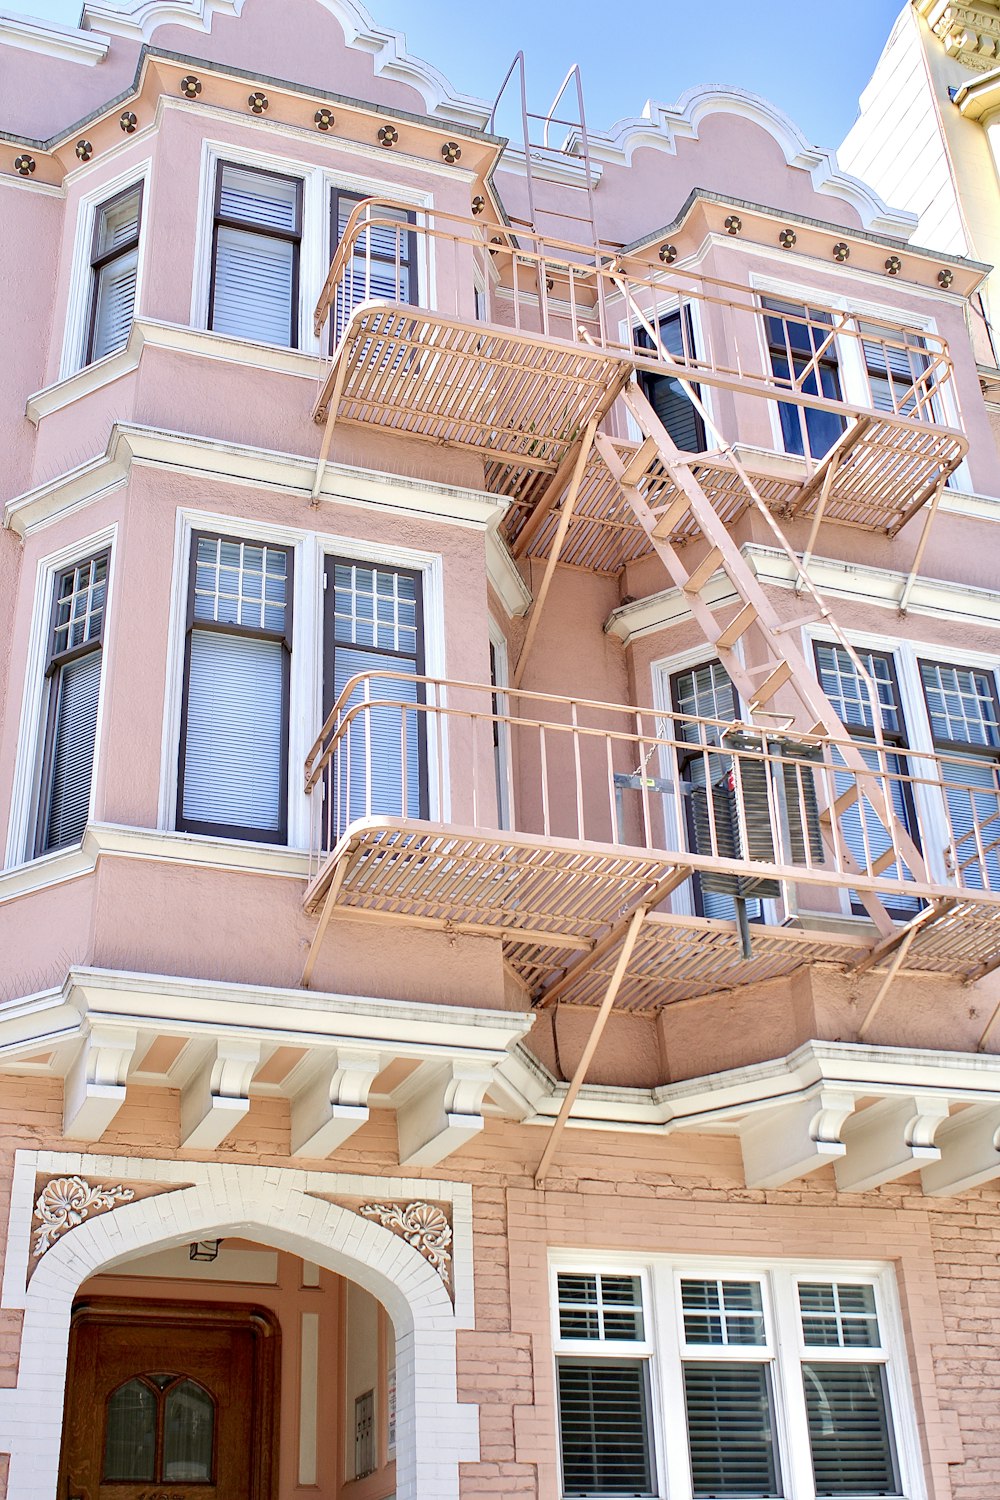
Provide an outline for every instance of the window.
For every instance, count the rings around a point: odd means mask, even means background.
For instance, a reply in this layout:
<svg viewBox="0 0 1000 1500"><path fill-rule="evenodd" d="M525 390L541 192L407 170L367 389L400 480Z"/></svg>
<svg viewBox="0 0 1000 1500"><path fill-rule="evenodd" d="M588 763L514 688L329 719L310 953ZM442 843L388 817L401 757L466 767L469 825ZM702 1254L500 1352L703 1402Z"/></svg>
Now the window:
<svg viewBox="0 0 1000 1500"><path fill-rule="evenodd" d="M889 327L867 320L859 320L858 324L873 409L879 411L936 420L931 404L934 382L927 377L930 365L925 338L918 332Z"/></svg>
<svg viewBox="0 0 1000 1500"><path fill-rule="evenodd" d="M665 1500L765 1500L769 1497L803 1500L840 1496L861 1500L904 1495L896 1429L910 1415L895 1410L881 1298L889 1293L884 1278L834 1274L797 1275L777 1268L700 1271L659 1261L639 1272L557 1269L555 1276L555 1339L558 1411L564 1496L663 1496Z"/></svg>
<svg viewBox="0 0 1000 1500"><path fill-rule="evenodd" d="M899 779L907 773L906 757L897 751L908 744L895 665L889 653L860 649L855 653L874 685L879 707L884 750L877 749L873 725L873 707L867 686L849 652L841 645L814 643L819 681L852 737L861 743L864 762L883 779L895 813L915 841L917 824L909 783ZM862 867L876 866L892 845L888 831L866 800L860 799L842 813L840 823L846 845ZM883 895L879 898L890 913L904 918L914 915L921 903L903 893ZM911 871L894 863L880 871L888 879L913 880ZM849 772L834 777L838 795L854 784ZM864 910L852 892L852 909L858 914Z"/></svg>
<svg viewBox="0 0 1000 1500"><path fill-rule="evenodd" d="M686 715L735 723L741 718L736 690L724 666L716 660L672 675L670 679L671 708L677 716L670 733L692 747L689 753L678 751L678 767L684 791L688 846L694 851L709 854L713 852L712 829L715 833L715 846L719 854L739 855L735 843L728 851L721 831L731 794L730 779L731 759L723 753L706 755L704 747L721 745L724 729L690 721ZM729 873L700 870L693 879L696 912L704 917L732 919L736 911L734 897L745 894L740 878ZM747 915L753 920L762 920L763 912L760 900L747 900Z"/></svg>
<svg viewBox="0 0 1000 1500"><path fill-rule="evenodd" d="M394 225L415 224L415 213L389 207L381 207L377 209L378 225L362 231L355 243L350 274L345 280L346 295L338 296L335 316L331 321L331 348L335 344L354 308L370 298L405 304L417 302L416 234ZM335 188L331 196L331 256L340 243L351 215L358 204L366 200L366 195Z"/></svg>
<svg viewBox="0 0 1000 1500"><path fill-rule="evenodd" d="M191 1379L179 1375L155 1373L132 1378L111 1393L106 1410L102 1473L103 1482L132 1483L154 1482L208 1484L214 1479L215 1402L206 1390Z"/></svg>
<svg viewBox="0 0 1000 1500"><path fill-rule="evenodd" d="M91 364L122 348L127 341L134 311L138 266L138 250L144 185L138 183L101 205L96 209L91 254L91 290L83 364Z"/></svg>
<svg viewBox="0 0 1000 1500"><path fill-rule="evenodd" d="M80 842L88 819L94 759L110 555L105 551L57 572L54 582L46 675L46 710L34 852L42 854Z"/></svg>
<svg viewBox="0 0 1000 1500"><path fill-rule="evenodd" d="M299 340L298 294L301 232L302 184L298 179L257 169L220 162L217 166L210 297L209 327L215 331L275 345L297 347Z"/></svg>
<svg viewBox="0 0 1000 1500"><path fill-rule="evenodd" d="M177 827L189 831L284 843L287 826L289 687L292 611L292 549L196 532L192 547L179 762Z"/></svg>
<svg viewBox="0 0 1000 1500"><path fill-rule="evenodd" d="M795 386L805 395L840 401L842 397L837 355L831 313L770 298L763 298L770 368L778 385ZM815 458L822 458L839 438L846 426L845 419L837 413L781 401L778 407L785 452Z"/></svg>
<svg viewBox="0 0 1000 1500"><path fill-rule="evenodd" d="M373 816L426 817L426 716L407 705L424 703L424 650L421 582L419 572L334 557L326 563L325 711L328 716L354 678L361 677L342 705L341 718L344 728L335 766L338 833L359 817Z"/></svg>
<svg viewBox="0 0 1000 1500"><path fill-rule="evenodd" d="M993 672L920 660L919 669L935 749L946 754L941 763L955 868L959 882L968 888L1000 890L1000 711ZM962 758L947 759L948 750Z"/></svg>
<svg viewBox="0 0 1000 1500"><path fill-rule="evenodd" d="M700 413L674 376L639 370L640 387L677 447L683 451L704 452L706 447L705 426ZM691 309L686 305L663 318L658 325L658 334L662 348L682 364L690 364L694 358L694 342ZM634 342L638 353L654 349L653 340L642 326L634 329Z"/></svg>

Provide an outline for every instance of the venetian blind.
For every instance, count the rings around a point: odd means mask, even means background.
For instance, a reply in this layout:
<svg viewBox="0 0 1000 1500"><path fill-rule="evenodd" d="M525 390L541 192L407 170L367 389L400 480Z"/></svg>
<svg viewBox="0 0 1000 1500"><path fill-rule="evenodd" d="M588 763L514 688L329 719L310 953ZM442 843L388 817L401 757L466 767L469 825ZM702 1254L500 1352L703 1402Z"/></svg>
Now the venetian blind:
<svg viewBox="0 0 1000 1500"><path fill-rule="evenodd" d="M772 1415L767 1369L763 1363L687 1362L684 1366L685 1394L694 1497L746 1496L769 1497L778 1495Z"/></svg>
<svg viewBox="0 0 1000 1500"><path fill-rule="evenodd" d="M701 416L678 380L672 375L643 372L640 376L642 387L657 416L679 449L690 452L703 452L706 446L704 425ZM658 331L660 343L667 353L681 361L693 355L693 334L689 310L685 308L683 312L679 309L661 320ZM640 327L635 331L635 341L640 350L653 348L653 342L644 328Z"/></svg>
<svg viewBox="0 0 1000 1500"><path fill-rule="evenodd" d="M274 833L281 828L281 780L283 717L283 647L282 642L196 629L191 634L187 703L187 729L184 748L182 818L186 822Z"/></svg>
<svg viewBox="0 0 1000 1500"><path fill-rule="evenodd" d="M59 668L51 689L57 693L51 762L45 848L51 850L81 841L87 822L93 766L101 669L101 650L94 650Z"/></svg>
<svg viewBox="0 0 1000 1500"><path fill-rule="evenodd" d="M211 324L214 331L280 345L295 343L296 308L292 307L298 246L298 184L290 179L223 165L218 216L225 221L217 225Z"/></svg>
<svg viewBox="0 0 1000 1500"><path fill-rule="evenodd" d="M558 1389L564 1492L566 1496L610 1495L621 1496L647 1496L651 1492L650 1453L645 1362L640 1360L559 1361Z"/></svg>
<svg viewBox="0 0 1000 1500"><path fill-rule="evenodd" d="M883 1367L878 1364L805 1363L803 1373L814 1476L817 1496L894 1496L899 1494L883 1382Z"/></svg>

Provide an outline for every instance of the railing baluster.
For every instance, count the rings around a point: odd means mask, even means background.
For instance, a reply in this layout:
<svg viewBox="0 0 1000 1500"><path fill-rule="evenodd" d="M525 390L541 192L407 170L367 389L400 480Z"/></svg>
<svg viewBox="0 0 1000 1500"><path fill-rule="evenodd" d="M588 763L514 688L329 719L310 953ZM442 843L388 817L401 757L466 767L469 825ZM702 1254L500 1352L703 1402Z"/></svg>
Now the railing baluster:
<svg viewBox="0 0 1000 1500"><path fill-rule="evenodd" d="M543 831L546 837L551 833L550 821L547 756L546 733L546 727L543 723L540 727L539 743L540 749L541 784L543 819Z"/></svg>
<svg viewBox="0 0 1000 1500"><path fill-rule="evenodd" d="M571 705L571 715L575 773L577 838L583 840L585 836L584 831L584 808L582 771L577 710L577 706L574 701Z"/></svg>

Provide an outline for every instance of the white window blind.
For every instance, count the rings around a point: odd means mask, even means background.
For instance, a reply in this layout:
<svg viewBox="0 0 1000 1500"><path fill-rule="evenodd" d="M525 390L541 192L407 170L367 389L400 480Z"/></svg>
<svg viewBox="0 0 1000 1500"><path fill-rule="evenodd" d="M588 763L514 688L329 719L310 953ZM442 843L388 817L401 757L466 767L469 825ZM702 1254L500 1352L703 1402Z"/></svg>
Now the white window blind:
<svg viewBox="0 0 1000 1500"><path fill-rule="evenodd" d="M278 841L284 837L286 808L291 556L287 549L222 537L199 535L194 538L193 566L179 778L178 825L191 830Z"/></svg>
<svg viewBox="0 0 1000 1500"><path fill-rule="evenodd" d="M79 842L85 829L88 815L94 756L101 668L101 651L94 651L69 663L59 669L51 765L51 778L45 848L51 850Z"/></svg>
<svg viewBox="0 0 1000 1500"><path fill-rule="evenodd" d="M281 755L282 733L283 647L281 642L195 630L191 638L183 783L182 815L185 821L277 833L281 822Z"/></svg>
<svg viewBox="0 0 1000 1500"><path fill-rule="evenodd" d="M90 315L86 354L86 363L101 359L123 347L127 341L134 312L138 269L138 249L143 190L140 184L111 200L96 211L92 257L92 283Z"/></svg>
<svg viewBox="0 0 1000 1500"><path fill-rule="evenodd" d="M958 749L961 759L942 758L941 767L957 877L968 888L1000 890L1000 718L993 672L921 660L920 673L935 746L938 750Z"/></svg>
<svg viewBox="0 0 1000 1500"><path fill-rule="evenodd" d="M297 289L300 236L301 183L283 176L220 164L215 228L210 326L216 331L278 345L297 345Z"/></svg>

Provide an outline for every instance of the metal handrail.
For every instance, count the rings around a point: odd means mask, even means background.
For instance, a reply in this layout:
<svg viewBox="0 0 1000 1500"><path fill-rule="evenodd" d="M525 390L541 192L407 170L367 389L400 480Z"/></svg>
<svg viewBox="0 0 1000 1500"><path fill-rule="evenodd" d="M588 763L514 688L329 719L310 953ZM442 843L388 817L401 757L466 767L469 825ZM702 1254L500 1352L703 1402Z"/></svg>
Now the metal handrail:
<svg viewBox="0 0 1000 1500"><path fill-rule="evenodd" d="M346 684L306 760L306 792L324 788L312 843L316 863L354 821L382 814L427 822L432 799L441 822L473 828L497 828L499 797L493 773L485 770L498 736L507 745L508 804L517 785L523 810L508 832L680 854L693 868L741 879L749 890L774 895L768 880L888 892L931 901L959 889L1000 897L1000 777L995 795L972 777L962 780L962 763L981 770L982 759L866 743L872 766L862 778L838 763L838 749L849 742L680 713L392 672L359 673ZM942 862L949 878L928 884L910 877L895 829L882 824L867 795L873 785L888 806L906 805L916 826L922 822L920 802L937 797L950 836ZM391 762L389 805L380 806L374 754ZM447 772L449 732L461 738L461 781L453 784ZM560 710L560 718L526 711L530 703ZM425 782L435 775L435 798Z"/></svg>
<svg viewBox="0 0 1000 1500"><path fill-rule="evenodd" d="M804 289L802 303L769 307L753 288L647 258L574 243L525 229L474 220L440 209L428 209L389 199L366 199L352 210L316 307L314 329L319 337L336 303L341 337L351 314L367 301L405 305L403 273L410 260L402 245L409 236L422 245L426 288L434 252L439 264L449 247L456 275L452 305L435 309L440 315L593 348L655 373L667 368L695 381L762 395L786 403L855 419L866 414L909 426L944 427L943 393L955 378L947 342L937 334L893 320L826 307ZM860 351L854 378L865 383L868 401L860 404L822 394L819 371L825 354L840 340L851 340ZM704 330L704 349L696 349L687 314L680 317L678 352L666 350L659 334L661 319L679 309L694 308L727 326ZM479 317L469 317L463 301L477 281L482 304ZM373 235L395 245L394 255L372 257ZM773 374L769 347L787 364L788 376ZM731 336L734 318L745 320L745 338ZM642 327L651 347L637 345L635 328ZM460 275L462 253L467 256L466 275Z"/></svg>

